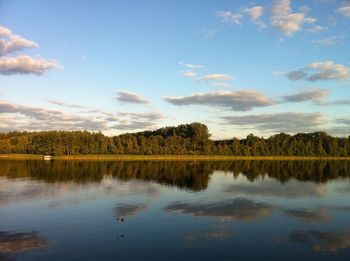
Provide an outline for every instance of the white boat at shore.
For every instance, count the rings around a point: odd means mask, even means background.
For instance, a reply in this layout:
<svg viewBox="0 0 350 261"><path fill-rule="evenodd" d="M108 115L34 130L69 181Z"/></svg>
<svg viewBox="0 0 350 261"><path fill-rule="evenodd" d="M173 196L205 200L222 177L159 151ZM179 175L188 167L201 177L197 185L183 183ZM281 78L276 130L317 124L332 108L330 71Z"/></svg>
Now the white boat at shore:
<svg viewBox="0 0 350 261"><path fill-rule="evenodd" d="M43 158L45 160L51 160L52 158L52 156L48 155L44 155Z"/></svg>

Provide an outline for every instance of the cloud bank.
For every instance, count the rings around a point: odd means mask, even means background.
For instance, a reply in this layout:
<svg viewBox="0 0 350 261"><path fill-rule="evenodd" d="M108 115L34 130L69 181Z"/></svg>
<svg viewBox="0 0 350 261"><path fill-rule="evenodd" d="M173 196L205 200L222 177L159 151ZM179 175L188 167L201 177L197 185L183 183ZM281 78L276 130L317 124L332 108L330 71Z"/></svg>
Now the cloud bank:
<svg viewBox="0 0 350 261"><path fill-rule="evenodd" d="M133 113L125 112L111 113L96 109L90 111L89 107L80 106L70 106L71 108L88 109L86 112L70 113L62 111L36 107L19 104L10 103L6 101L0 101L0 131L11 131L18 130L22 131L59 130L88 130L92 131L121 130L151 129L155 128L160 120L164 118L163 115L157 112ZM66 104L61 102L60 106L66 106Z"/></svg>
<svg viewBox="0 0 350 261"><path fill-rule="evenodd" d="M223 124L228 125L244 126L263 131L282 132L289 132L293 129L293 132L301 132L314 131L326 122L322 114L320 113L306 113L286 112L284 113L271 113L240 116L225 116L221 117Z"/></svg>

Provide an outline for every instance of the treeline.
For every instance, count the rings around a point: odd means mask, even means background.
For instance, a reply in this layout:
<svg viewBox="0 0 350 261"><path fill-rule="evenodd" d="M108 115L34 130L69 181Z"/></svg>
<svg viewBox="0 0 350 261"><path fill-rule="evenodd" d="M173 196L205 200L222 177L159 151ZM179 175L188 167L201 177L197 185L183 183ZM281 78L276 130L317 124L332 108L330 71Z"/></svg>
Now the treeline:
<svg viewBox="0 0 350 261"><path fill-rule="evenodd" d="M85 131L72 131L15 132L3 133L0 134L0 153L48 154L51 155L80 155L97 154L120 155L224 155L247 156L350 156L350 136L346 138L333 137L324 132L304 133L293 135L282 133L266 138L258 137L251 134L244 139L239 139L235 138L227 140L211 140L207 126L200 123L194 123L173 127L166 127L153 131L149 131L127 134L111 137L106 136L101 133L92 133Z"/></svg>

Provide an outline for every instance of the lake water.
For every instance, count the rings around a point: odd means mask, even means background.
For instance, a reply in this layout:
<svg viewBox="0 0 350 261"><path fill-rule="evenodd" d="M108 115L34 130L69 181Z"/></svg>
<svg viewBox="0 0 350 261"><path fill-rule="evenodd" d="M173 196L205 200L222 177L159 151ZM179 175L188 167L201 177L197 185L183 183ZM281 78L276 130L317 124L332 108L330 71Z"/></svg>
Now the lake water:
<svg viewBox="0 0 350 261"><path fill-rule="evenodd" d="M296 260L350 260L350 161L260 161L198 162L150 161L146 162L38 161L18 161L0 160L0 259L7 260L176 260Z"/></svg>

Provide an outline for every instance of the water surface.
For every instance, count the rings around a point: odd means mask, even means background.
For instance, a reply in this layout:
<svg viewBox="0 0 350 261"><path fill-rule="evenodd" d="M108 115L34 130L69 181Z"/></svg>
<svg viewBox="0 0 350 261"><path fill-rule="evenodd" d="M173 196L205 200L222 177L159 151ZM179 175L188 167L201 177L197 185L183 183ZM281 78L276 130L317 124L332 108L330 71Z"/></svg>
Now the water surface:
<svg viewBox="0 0 350 261"><path fill-rule="evenodd" d="M130 260L175 260L179 259L216 260L292 260L298 258L310 260L348 260L350 253L350 161L244 161L218 162L131 161L121 162L6 160L0 160L0 260L93 260L97 259Z"/></svg>

